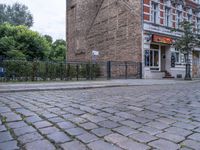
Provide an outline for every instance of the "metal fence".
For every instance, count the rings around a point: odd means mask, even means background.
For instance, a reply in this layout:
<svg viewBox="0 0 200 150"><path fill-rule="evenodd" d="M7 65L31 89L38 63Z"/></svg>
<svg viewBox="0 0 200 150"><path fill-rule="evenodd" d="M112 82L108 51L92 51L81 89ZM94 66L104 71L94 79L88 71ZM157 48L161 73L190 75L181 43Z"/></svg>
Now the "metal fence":
<svg viewBox="0 0 200 150"><path fill-rule="evenodd" d="M141 78L141 63L133 62L112 61L104 62L97 62L93 63L89 62L60 62L38 61L34 61L14 60L2 60L0 63L0 82L17 81L61 81L86 80L109 79L120 79L125 78L123 79L134 78Z"/></svg>

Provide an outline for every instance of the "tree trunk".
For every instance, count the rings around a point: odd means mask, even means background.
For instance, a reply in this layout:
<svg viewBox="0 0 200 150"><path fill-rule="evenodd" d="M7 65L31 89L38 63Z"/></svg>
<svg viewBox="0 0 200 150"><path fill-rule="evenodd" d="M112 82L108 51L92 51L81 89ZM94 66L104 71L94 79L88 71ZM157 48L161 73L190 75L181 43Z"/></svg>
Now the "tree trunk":
<svg viewBox="0 0 200 150"><path fill-rule="evenodd" d="M185 80L192 80L191 75L191 66L189 58L189 53L187 53L186 56L186 69Z"/></svg>

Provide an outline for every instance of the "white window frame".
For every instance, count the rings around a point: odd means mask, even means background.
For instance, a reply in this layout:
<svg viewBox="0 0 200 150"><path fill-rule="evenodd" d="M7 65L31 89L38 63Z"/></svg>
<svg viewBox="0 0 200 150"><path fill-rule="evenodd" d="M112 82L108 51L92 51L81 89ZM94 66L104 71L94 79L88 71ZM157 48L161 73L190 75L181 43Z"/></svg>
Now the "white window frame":
<svg viewBox="0 0 200 150"><path fill-rule="evenodd" d="M159 16L160 13L158 12L160 12L159 7L159 3L157 3L153 1L151 3L151 13L150 17L151 15L150 19L151 17L151 22L157 24L159 24L160 21ZM155 8L156 6L156 10Z"/></svg>
<svg viewBox="0 0 200 150"><path fill-rule="evenodd" d="M165 14L164 12L165 17L164 15L165 21L165 26L170 27L171 27L171 21L172 23L171 16L171 8L167 7L165 7ZM166 10L167 10L167 11L166 12Z"/></svg>

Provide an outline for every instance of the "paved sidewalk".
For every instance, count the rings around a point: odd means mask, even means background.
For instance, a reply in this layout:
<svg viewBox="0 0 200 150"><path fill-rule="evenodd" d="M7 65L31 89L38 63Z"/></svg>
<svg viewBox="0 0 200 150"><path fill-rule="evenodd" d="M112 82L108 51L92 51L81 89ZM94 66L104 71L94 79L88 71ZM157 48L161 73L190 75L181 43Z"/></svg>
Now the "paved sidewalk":
<svg viewBox="0 0 200 150"><path fill-rule="evenodd" d="M149 80L141 79L130 79L126 80L113 80L93 81L88 81L60 82L53 82L33 83L0 83L0 93L10 92L29 91L36 91L55 90L66 90L85 89L97 88L112 87L117 87L136 86L155 85L163 85L185 83L183 84L188 83L199 82L198 80L194 81L174 80L163 80L147 79Z"/></svg>

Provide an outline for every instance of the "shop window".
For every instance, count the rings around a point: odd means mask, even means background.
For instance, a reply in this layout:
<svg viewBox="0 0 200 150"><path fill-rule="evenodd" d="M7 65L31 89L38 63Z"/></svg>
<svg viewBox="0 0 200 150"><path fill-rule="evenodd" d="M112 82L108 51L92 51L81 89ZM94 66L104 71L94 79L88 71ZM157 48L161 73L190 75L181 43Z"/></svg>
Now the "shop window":
<svg viewBox="0 0 200 150"><path fill-rule="evenodd" d="M148 67L154 67L158 68L159 66L159 51L157 50L145 50L145 66Z"/></svg>

